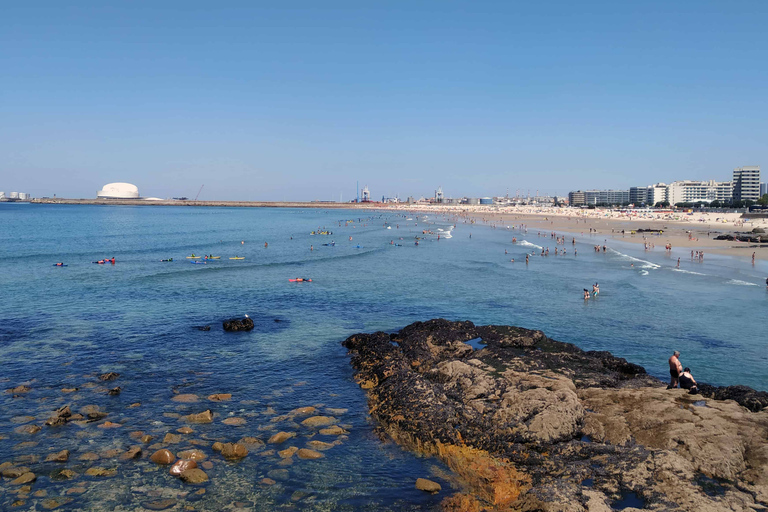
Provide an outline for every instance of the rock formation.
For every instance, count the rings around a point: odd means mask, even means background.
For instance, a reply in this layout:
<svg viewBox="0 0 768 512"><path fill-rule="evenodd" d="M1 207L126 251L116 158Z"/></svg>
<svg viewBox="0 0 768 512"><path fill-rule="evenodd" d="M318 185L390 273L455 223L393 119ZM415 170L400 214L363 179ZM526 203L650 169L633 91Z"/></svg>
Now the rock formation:
<svg viewBox="0 0 768 512"><path fill-rule="evenodd" d="M241 319L230 319L223 322L223 329L228 332L243 331L249 331L254 328L254 324L253 320L248 317Z"/></svg>
<svg viewBox="0 0 768 512"><path fill-rule="evenodd" d="M473 510L578 511L624 508L623 499L636 499L635 507L650 510L761 510L768 505L768 416L761 393L748 389L704 388L706 396L735 398L740 401L705 399L682 390L666 390L663 383L647 374L643 368L604 352L585 352L573 345L548 339L542 332L506 326L476 326L470 322L431 321L409 325L397 333L357 334L343 342L351 354L356 381L368 392L370 413L379 422L380 432L414 451L435 455L460 477L471 492L444 500L445 510ZM476 351L466 342L480 338L486 347Z"/></svg>

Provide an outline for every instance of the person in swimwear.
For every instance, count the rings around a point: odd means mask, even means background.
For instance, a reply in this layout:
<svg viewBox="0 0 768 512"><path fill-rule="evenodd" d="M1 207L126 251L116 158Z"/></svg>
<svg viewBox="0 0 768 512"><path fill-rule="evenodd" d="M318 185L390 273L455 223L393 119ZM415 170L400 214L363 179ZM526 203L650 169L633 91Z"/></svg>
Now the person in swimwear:
<svg viewBox="0 0 768 512"><path fill-rule="evenodd" d="M689 390L689 394L698 394L698 389L697 384L691 373L691 369L687 367L682 370L679 376L679 380L680 388Z"/></svg>
<svg viewBox="0 0 768 512"><path fill-rule="evenodd" d="M668 360L670 369L670 373L671 377L670 383L667 389L672 389L677 387L679 383L679 375L684 370L679 360L680 352L675 350L673 354Z"/></svg>

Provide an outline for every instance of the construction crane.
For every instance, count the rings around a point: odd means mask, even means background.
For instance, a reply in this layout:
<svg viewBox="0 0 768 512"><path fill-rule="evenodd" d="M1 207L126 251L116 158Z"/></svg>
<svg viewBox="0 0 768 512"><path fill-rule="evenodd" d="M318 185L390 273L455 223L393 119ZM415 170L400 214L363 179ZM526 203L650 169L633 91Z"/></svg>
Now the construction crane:
<svg viewBox="0 0 768 512"><path fill-rule="evenodd" d="M204 183L200 188L195 198L195 200L196 202L204 186Z"/></svg>

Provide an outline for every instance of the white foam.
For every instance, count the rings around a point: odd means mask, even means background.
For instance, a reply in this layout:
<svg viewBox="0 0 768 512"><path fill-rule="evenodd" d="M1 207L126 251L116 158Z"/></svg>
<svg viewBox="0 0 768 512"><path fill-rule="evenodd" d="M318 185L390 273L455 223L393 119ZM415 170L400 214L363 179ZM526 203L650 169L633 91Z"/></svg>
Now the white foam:
<svg viewBox="0 0 768 512"><path fill-rule="evenodd" d="M640 268L647 269L657 269L661 267L661 266L648 261L633 257L622 253L611 248L608 248L608 251L610 251L625 259L641 263L643 264L638 267Z"/></svg>
<svg viewBox="0 0 768 512"><path fill-rule="evenodd" d="M646 270L641 270L641 275L645 276L650 274L649 273L647 270Z"/></svg>
<svg viewBox="0 0 768 512"><path fill-rule="evenodd" d="M727 281L727 284L730 284L742 286L758 286L758 284L753 283L735 279L730 279L732 280Z"/></svg>
<svg viewBox="0 0 768 512"><path fill-rule="evenodd" d="M528 240L524 240L516 243L523 246L534 247L538 249L543 249L543 247L532 243L527 241Z"/></svg>
<svg viewBox="0 0 768 512"><path fill-rule="evenodd" d="M689 274L698 275L707 275L705 274L686 270L677 268L673 268L672 270L678 272Z"/></svg>

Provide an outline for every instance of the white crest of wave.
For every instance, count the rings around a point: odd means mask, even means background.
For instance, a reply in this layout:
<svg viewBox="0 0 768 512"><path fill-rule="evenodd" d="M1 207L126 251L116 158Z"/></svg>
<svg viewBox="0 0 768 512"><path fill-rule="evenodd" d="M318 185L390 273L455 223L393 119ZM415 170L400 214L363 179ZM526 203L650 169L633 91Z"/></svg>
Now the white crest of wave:
<svg viewBox="0 0 768 512"><path fill-rule="evenodd" d="M758 286L757 284L740 280L736 279L732 279L727 282L727 284L730 284L742 286Z"/></svg>
<svg viewBox="0 0 768 512"><path fill-rule="evenodd" d="M625 259L641 263L643 264L638 267L640 268L647 269L657 269L661 267L660 265L625 254L615 250L616 249L608 248L608 252L609 251L615 254L624 259Z"/></svg>
<svg viewBox="0 0 768 512"><path fill-rule="evenodd" d="M686 270L677 268L673 268L672 270L678 272L695 275L707 275L705 274Z"/></svg>
<svg viewBox="0 0 768 512"><path fill-rule="evenodd" d="M518 244L523 246L534 247L538 249L543 249L543 247L532 243L527 241L528 240L524 240L520 242L518 242Z"/></svg>

